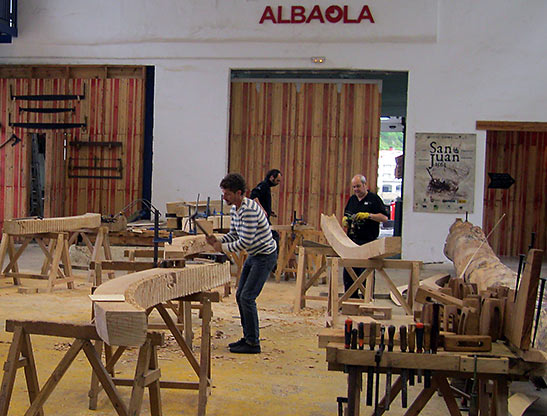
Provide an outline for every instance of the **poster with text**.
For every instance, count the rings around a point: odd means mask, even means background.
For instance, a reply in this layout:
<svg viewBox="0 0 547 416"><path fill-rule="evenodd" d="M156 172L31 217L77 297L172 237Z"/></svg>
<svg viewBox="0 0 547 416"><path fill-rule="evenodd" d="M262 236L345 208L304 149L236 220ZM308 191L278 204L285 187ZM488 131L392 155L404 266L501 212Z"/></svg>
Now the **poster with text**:
<svg viewBox="0 0 547 416"><path fill-rule="evenodd" d="M416 133L415 160L414 205L414 212L433 212L446 213L473 212L474 204L475 162L476 134Z"/></svg>

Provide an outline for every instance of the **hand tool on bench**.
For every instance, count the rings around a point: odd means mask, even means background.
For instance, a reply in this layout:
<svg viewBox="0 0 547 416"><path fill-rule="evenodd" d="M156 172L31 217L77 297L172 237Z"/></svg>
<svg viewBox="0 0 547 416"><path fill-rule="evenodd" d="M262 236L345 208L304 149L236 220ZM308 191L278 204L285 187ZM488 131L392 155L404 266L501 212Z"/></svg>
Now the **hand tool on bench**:
<svg viewBox="0 0 547 416"><path fill-rule="evenodd" d="M402 408L407 408L407 387L408 369L402 369L401 373L402 381L401 398L401 402ZM407 327L401 324L399 334L400 342L400 346L401 352L405 353L407 348Z"/></svg>
<svg viewBox="0 0 547 416"><path fill-rule="evenodd" d="M390 403L392 374L392 368L388 366L386 373L386 382L385 405L385 410L388 411L390 407ZM388 352L393 352L394 343L394 339L396 327L393 325L388 326L388 342L387 344Z"/></svg>
<svg viewBox="0 0 547 416"><path fill-rule="evenodd" d="M345 329L344 333L345 337L345 349L349 349L351 345L352 324L353 323L351 319L347 318L345 321Z"/></svg>
<svg viewBox="0 0 547 416"><path fill-rule="evenodd" d="M424 329L424 324L420 322L416 323L416 352L421 354L423 351ZM418 383L422 383L422 370L419 369L417 372L418 374Z"/></svg>
<svg viewBox="0 0 547 416"><path fill-rule="evenodd" d="M424 353L429 354L430 354L431 342L431 325L429 324L424 324L424 332L423 341L424 349ZM423 373L424 375L424 388L430 388L431 386L431 370L430 370L425 369Z"/></svg>
<svg viewBox="0 0 547 416"><path fill-rule="evenodd" d="M375 354L376 372L375 400L375 416L379 416L381 412L379 408L379 397L380 375L380 364L384 349L385 349L385 327L381 326L380 333L380 342L379 347Z"/></svg>
<svg viewBox="0 0 547 416"><path fill-rule="evenodd" d="M373 387L374 367L369 366L367 370L367 381L366 404L368 406L372 406L373 396ZM369 343L370 351L374 351L376 340L376 323L372 322L370 325Z"/></svg>
<svg viewBox="0 0 547 416"><path fill-rule="evenodd" d="M408 330L408 347L409 353L414 353L415 351L415 324L410 324ZM415 370L413 369L409 369L409 385L414 387L415 383Z"/></svg>
<svg viewBox="0 0 547 416"><path fill-rule="evenodd" d="M364 324L363 322L359 322L358 325L358 342L359 350L363 350L364 348Z"/></svg>

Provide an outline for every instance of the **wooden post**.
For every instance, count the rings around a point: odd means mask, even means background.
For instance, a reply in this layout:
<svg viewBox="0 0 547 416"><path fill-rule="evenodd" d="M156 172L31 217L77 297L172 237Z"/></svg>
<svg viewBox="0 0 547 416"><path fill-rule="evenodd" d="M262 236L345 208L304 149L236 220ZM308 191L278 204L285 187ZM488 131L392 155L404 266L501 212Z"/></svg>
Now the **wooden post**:
<svg viewBox="0 0 547 416"><path fill-rule="evenodd" d="M209 391L211 374L211 362L210 358L211 350L211 335L210 322L212 313L211 312L211 301L207 297L203 297L202 302L203 306L202 313L202 328L200 361L199 382L198 407L198 416L204 416L206 411L207 397L209 395Z"/></svg>
<svg viewBox="0 0 547 416"><path fill-rule="evenodd" d="M294 304L293 312L298 313L301 309L305 307L305 300L304 296L305 294L306 268L307 264L306 253L306 248L302 246L299 247L296 279L295 297Z"/></svg>

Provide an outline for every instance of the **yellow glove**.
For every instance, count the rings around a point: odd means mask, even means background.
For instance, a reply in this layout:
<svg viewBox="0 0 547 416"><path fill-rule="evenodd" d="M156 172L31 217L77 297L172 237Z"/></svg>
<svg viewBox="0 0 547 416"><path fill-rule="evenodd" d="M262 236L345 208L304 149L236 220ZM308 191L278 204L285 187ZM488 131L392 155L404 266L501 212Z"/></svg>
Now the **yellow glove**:
<svg viewBox="0 0 547 416"><path fill-rule="evenodd" d="M342 223L343 227L348 227L348 216L344 216L342 219Z"/></svg>
<svg viewBox="0 0 547 416"><path fill-rule="evenodd" d="M370 217L370 213L366 212L358 212L360 213L356 213L354 217L356 219L354 220L360 221L368 219Z"/></svg>

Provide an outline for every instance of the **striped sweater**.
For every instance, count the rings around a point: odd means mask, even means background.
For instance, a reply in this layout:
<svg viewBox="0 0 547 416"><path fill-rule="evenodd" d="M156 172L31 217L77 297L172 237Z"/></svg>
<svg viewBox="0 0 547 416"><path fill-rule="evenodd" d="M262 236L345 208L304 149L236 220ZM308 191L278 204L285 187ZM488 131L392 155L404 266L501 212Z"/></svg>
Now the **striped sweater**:
<svg viewBox="0 0 547 416"><path fill-rule="evenodd" d="M237 252L246 250L249 255L266 254L272 254L276 249L276 243L272 236L271 229L266 216L261 207L254 201L248 198L244 197L243 202L238 210L234 204L231 209L231 223L229 233L221 237L220 241L222 244L223 251Z"/></svg>

